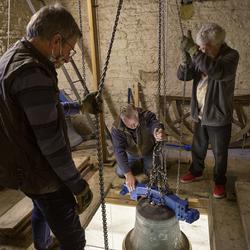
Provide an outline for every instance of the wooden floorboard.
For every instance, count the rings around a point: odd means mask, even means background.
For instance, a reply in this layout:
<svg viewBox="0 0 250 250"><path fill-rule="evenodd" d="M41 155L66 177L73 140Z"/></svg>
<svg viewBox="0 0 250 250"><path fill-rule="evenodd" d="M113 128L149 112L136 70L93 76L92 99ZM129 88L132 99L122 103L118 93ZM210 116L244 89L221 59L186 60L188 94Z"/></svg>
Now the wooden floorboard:
<svg viewBox="0 0 250 250"><path fill-rule="evenodd" d="M236 195L239 208L240 212L241 220L243 225L244 231L243 233L245 236L246 241L248 250L250 249L250 182L237 181L235 185L236 189Z"/></svg>
<svg viewBox="0 0 250 250"><path fill-rule="evenodd" d="M20 201L3 215L0 218L0 232L15 232L16 229L17 231L18 226L20 226L23 221L24 221L30 216L33 206L31 199L27 197L25 197Z"/></svg>
<svg viewBox="0 0 250 250"><path fill-rule="evenodd" d="M210 243L211 250L220 250L224 249L229 250L246 250L246 243L243 234L243 228L241 223L239 210L236 201L230 201L226 199L214 199L212 196L210 199L209 211L208 215L209 219L209 223Z"/></svg>
<svg viewBox="0 0 250 250"><path fill-rule="evenodd" d="M0 216L1 216L13 206L24 197L24 194L21 192L16 190L4 189L0 191Z"/></svg>

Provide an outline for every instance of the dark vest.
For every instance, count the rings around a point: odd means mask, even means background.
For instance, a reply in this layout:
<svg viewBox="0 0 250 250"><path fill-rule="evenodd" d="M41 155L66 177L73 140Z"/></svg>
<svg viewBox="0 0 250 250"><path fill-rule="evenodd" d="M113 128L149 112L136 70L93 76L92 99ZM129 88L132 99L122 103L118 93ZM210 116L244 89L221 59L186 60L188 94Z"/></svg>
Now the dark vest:
<svg viewBox="0 0 250 250"><path fill-rule="evenodd" d="M19 189L26 193L38 194L54 192L62 186L62 183L48 163L46 159L41 152L35 137L22 109L17 104L16 100L11 94L11 85L13 81L21 73L32 68L39 68L48 76L53 79L54 85L54 97L58 104L57 106L59 115L58 122L63 129L68 144L69 146L64 115L59 100L59 92L56 72L53 66L47 59L42 57L28 42L24 40L19 41L0 58L0 104L1 124L5 131L2 135L4 143L0 143L1 156L0 165L0 185L8 188ZM4 154L3 151L11 151Z"/></svg>

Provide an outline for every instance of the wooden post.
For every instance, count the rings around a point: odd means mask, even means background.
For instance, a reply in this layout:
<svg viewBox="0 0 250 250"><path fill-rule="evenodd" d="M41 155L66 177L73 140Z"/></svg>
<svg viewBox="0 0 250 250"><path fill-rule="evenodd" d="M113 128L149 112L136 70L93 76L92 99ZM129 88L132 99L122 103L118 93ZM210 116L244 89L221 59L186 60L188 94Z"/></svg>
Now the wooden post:
<svg viewBox="0 0 250 250"><path fill-rule="evenodd" d="M139 107L139 88L138 83L134 84L133 85L133 95L134 103L135 107Z"/></svg>
<svg viewBox="0 0 250 250"><path fill-rule="evenodd" d="M88 11L88 15L90 32L90 36L91 56L92 67L93 79L93 86L95 90L98 90L98 86L100 79L100 65L99 58L98 43L97 28L96 19L95 0L87 0ZM106 162L107 160L107 147L105 139L105 129L104 116L101 112L100 117L100 118L101 140L103 157L103 161Z"/></svg>

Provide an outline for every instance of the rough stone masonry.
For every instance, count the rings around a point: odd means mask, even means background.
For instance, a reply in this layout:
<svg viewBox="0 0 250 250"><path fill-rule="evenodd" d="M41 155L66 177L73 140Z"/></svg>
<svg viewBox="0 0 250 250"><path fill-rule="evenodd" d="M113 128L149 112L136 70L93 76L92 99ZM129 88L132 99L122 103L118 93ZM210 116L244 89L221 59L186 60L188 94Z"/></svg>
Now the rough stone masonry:
<svg viewBox="0 0 250 250"><path fill-rule="evenodd" d="M110 64L105 84L105 88L115 106L116 112L119 112L121 106L127 103L127 88L138 82L141 83L147 106L151 110L156 111L157 78L158 56L158 1L154 0L124 0L124 3L110 61ZM238 50L240 54L240 62L238 70L235 93L239 95L242 94L250 94L250 60L250 0L230 0L224 1L212 0L210 1L194 2L195 14L189 21L183 21L184 30L191 29L194 36L202 23L209 21L217 22L226 29L227 35L227 43ZM167 64L167 95L182 95L182 84L176 79L176 71L180 58L179 45L181 35L177 17L177 9L175 4L175 0L168 0L166 14L166 31L167 42L166 46L167 50L166 58ZM101 66L104 63L114 21L118 1L110 0L98 0L98 24L100 44L100 50ZM26 1L12 0L10 11L10 43L23 36L25 31L25 26L28 21L31 14ZM0 0L0 55L7 49L8 11L8 0ZM89 33L87 9L86 0L81 0L83 20L85 54L90 54ZM70 1L64 0L60 2L73 14L77 21L79 20L77 0ZM64 76L59 69L60 86L75 99ZM92 78L90 69L89 60L87 60L86 67L86 71L88 87L91 89ZM113 120L108 108L105 108L105 118L108 124L111 124ZM78 53L74 58L81 72L81 54L78 48ZM76 77L71 68L67 65L73 79ZM187 88L187 95L190 95L191 89L191 83ZM75 84L82 94L81 84ZM36 8L40 7L39 1L32 1L36 4ZM46 1L47 4L55 1Z"/></svg>

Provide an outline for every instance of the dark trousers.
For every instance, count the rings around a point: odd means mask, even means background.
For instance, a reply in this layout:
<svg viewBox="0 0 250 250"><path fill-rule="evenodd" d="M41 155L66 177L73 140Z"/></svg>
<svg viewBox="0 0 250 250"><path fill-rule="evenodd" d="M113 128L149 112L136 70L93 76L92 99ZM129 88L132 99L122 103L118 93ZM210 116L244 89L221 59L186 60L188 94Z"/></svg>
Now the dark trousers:
<svg viewBox="0 0 250 250"><path fill-rule="evenodd" d="M130 155L132 154L127 153L128 159L128 163L131 171L133 175L137 175L143 173L147 174L148 176L152 167L153 154L153 150L146 155L142 157L136 156ZM124 178L124 172L120 166L117 166L116 172L117 174L120 178Z"/></svg>
<svg viewBox="0 0 250 250"><path fill-rule="evenodd" d="M201 123L195 123L195 129L193 138L192 149L192 163L190 167L190 171L193 175L197 176L201 175L204 169L204 161L206 156L209 143L210 143L214 155L215 161L214 172L213 170L215 184L226 184L226 177L228 154L228 147L230 142L232 125L220 126L216 127L212 126L201 126Z"/></svg>
<svg viewBox="0 0 250 250"><path fill-rule="evenodd" d="M83 250L85 245L85 234L84 230L81 226L80 222L79 217L75 210L76 204L75 198L68 188L64 187L59 190L55 192L41 195L32 195L26 194L32 199L34 206L32 213L32 227L33 239L35 248L39 250L46 250L51 242L50 229L54 234L59 241L61 250Z"/></svg>

